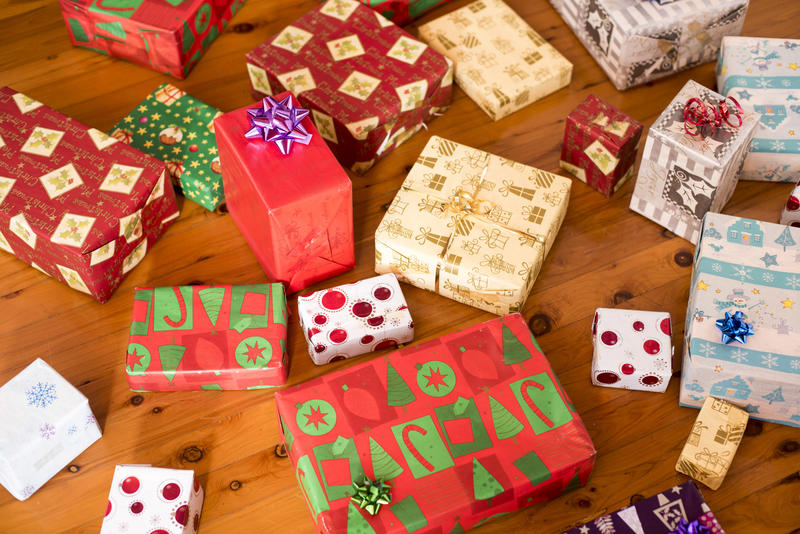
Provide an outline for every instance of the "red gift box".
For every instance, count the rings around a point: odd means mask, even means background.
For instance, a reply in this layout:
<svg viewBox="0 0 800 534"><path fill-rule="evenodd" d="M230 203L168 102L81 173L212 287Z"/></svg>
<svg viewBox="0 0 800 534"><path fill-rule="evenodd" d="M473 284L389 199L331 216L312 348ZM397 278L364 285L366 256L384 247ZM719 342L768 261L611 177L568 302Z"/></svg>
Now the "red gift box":
<svg viewBox="0 0 800 534"><path fill-rule="evenodd" d="M590 437L520 314L512 314L330 374L276 393L275 398L284 441L305 498L321 533L367 532L460 532L534 503L556 497L587 482L596 453ZM390 486L391 502L371 516L350 500L356 486L379 479Z"/></svg>
<svg viewBox="0 0 800 534"><path fill-rule="evenodd" d="M273 143L257 139L248 139L244 135L251 127L246 107L219 116L214 122L228 210L270 280L286 283L288 294L355 267L351 182L308 117L300 123L312 137L308 145L294 143L288 155L283 155ZM280 101L291 93L284 93L275 97ZM292 102L297 105L296 99L292 96Z"/></svg>
<svg viewBox="0 0 800 534"><path fill-rule="evenodd" d="M376 12L353 0L328 0L247 54L247 65L254 97L258 98L285 90L295 94L303 108L310 108L316 126L343 166L357 172L364 172L391 150L422 128L423 124L449 106L452 94L452 66L447 59Z"/></svg>
<svg viewBox="0 0 800 534"><path fill-rule="evenodd" d="M261 284L257 285L236 285L157 287L135 288L129 344L126 357L126 371L130 389L137 391L165 391L203 389L257 389L283 385L289 376L286 351L287 317L286 298L281 284Z"/></svg>
<svg viewBox="0 0 800 534"><path fill-rule="evenodd" d="M561 156L561 167L609 198L632 175L640 138L643 128L641 123L592 94L590 94L580 105L567 116L564 141Z"/></svg>
<svg viewBox="0 0 800 534"><path fill-rule="evenodd" d="M104 54L121 58L182 79L187 75L208 47L219 35L245 0L178 0L60 0L62 12L73 45L90 49Z"/></svg>
<svg viewBox="0 0 800 534"><path fill-rule="evenodd" d="M404 25L423 15L428 11L436 7L450 2L452 0L359 0L362 4L367 5L398 25Z"/></svg>
<svg viewBox="0 0 800 534"><path fill-rule="evenodd" d="M6 86L0 90L0 247L41 271L102 302L107 300L127 273L140 262L147 251L179 214L173 189L165 179L165 164L97 130L87 127Z"/></svg>

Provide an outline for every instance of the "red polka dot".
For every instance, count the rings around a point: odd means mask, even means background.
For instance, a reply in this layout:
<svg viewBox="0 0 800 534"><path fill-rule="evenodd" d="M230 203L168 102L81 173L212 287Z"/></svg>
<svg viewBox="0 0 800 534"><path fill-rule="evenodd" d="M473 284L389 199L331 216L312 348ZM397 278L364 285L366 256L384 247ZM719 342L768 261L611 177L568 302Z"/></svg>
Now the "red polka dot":
<svg viewBox="0 0 800 534"><path fill-rule="evenodd" d="M641 378L641 382L646 385L655 385L661 382L661 380L659 377L652 375L648 375Z"/></svg>
<svg viewBox="0 0 800 534"><path fill-rule="evenodd" d="M346 298L345 294L340 291L336 290L330 290L322 296L321 301L322 306L327 309L332 310L336 310L340 309L344 306L346 302Z"/></svg>
<svg viewBox="0 0 800 534"><path fill-rule="evenodd" d="M660 329L665 335L670 336L671 336L671 323L670 318L665 318L663 319L662 319L659 325Z"/></svg>
<svg viewBox="0 0 800 534"><path fill-rule="evenodd" d="M313 328L308 329L308 337L309 339L320 332L321 330L317 328Z"/></svg>
<svg viewBox="0 0 800 534"><path fill-rule="evenodd" d="M601 372L595 377L597 381L606 384L611 384L615 383L621 379L614 373L610 372Z"/></svg>
<svg viewBox="0 0 800 534"><path fill-rule="evenodd" d="M314 316L313 321L315 324L320 325L324 325L328 320L328 319L325 315L321 314L318 314Z"/></svg>
<svg viewBox="0 0 800 534"><path fill-rule="evenodd" d="M108 500L106 509L105 516L108 516L110 513L113 507L111 500Z"/></svg>
<svg viewBox="0 0 800 534"><path fill-rule="evenodd" d="M135 477L130 477L125 478L121 484L121 489L124 493L129 494L134 494L139 490L140 484L139 480Z"/></svg>
<svg viewBox="0 0 800 534"><path fill-rule="evenodd" d="M409 329L414 329L414 323L412 320L409 324Z"/></svg>
<svg viewBox="0 0 800 534"><path fill-rule="evenodd" d="M377 344L374 348L375 351L387 348L392 348L397 347L397 342L394 340L390 339L386 339Z"/></svg>
<svg viewBox="0 0 800 534"><path fill-rule="evenodd" d="M387 300L392 297L392 293L391 289L385 286L380 286L373 291L373 296L377 299L382 301Z"/></svg>
<svg viewBox="0 0 800 534"><path fill-rule="evenodd" d="M329 359L328 363L331 363L344 360L346 359L346 356L342 355L337 355Z"/></svg>
<svg viewBox="0 0 800 534"><path fill-rule="evenodd" d="M633 324L633 329L638 332L642 332L644 329L644 323L641 321L635 321Z"/></svg>
<svg viewBox="0 0 800 534"><path fill-rule="evenodd" d="M361 301L354 304L352 308L353 314L359 317L367 317L372 313L373 309L372 305L367 302Z"/></svg>
<svg viewBox="0 0 800 534"><path fill-rule="evenodd" d="M363 344L368 344L374 341L374 337L371 335L366 335L362 337L360 341Z"/></svg>
<svg viewBox="0 0 800 534"><path fill-rule="evenodd" d="M645 352L651 355L657 354L660 350L660 344L655 340L649 339L644 342L643 347Z"/></svg>
<svg viewBox="0 0 800 534"><path fill-rule="evenodd" d="M145 123L148 122L148 117L144 116L142 116L139 118L139 122L141 123Z"/></svg>
<svg viewBox="0 0 800 534"><path fill-rule="evenodd" d="M626 363L621 366L621 370L623 374L628 375L632 375L635 370L634 366L630 363Z"/></svg>
<svg viewBox="0 0 800 534"><path fill-rule="evenodd" d="M617 334L611 331L606 331L601 334L601 339L604 344L611 346L615 345L618 341L618 337Z"/></svg>
<svg viewBox="0 0 800 534"><path fill-rule="evenodd" d="M169 534L169 532L165 530L161 529L157 529L150 532L150 534Z"/></svg>
<svg viewBox="0 0 800 534"><path fill-rule="evenodd" d="M336 343L343 343L347 338L347 332L342 328L332 330L329 334L329 338L331 342Z"/></svg>
<svg viewBox="0 0 800 534"><path fill-rule="evenodd" d="M163 487L161 492L163 497L167 500L173 500L179 497L180 493L181 493L181 489L179 485L175 483L168 483Z"/></svg>
<svg viewBox="0 0 800 534"><path fill-rule="evenodd" d="M182 525L186 525L188 517L188 505L181 505L175 512L175 519L178 524Z"/></svg>
<svg viewBox="0 0 800 534"><path fill-rule="evenodd" d="M198 145L193 145L195 144L191 145L190 144L189 151L192 152L197 152L199 149Z"/></svg>
<svg viewBox="0 0 800 534"><path fill-rule="evenodd" d="M794 196L790 196L786 204L786 209L789 211L795 211L799 209L800 209L800 200L798 200L798 198Z"/></svg>
<svg viewBox="0 0 800 534"><path fill-rule="evenodd" d="M597 325L599 317L598 313L596 312L594 316L594 318L592 326L592 335L596 335L597 333Z"/></svg>
<svg viewBox="0 0 800 534"><path fill-rule="evenodd" d="M142 512L144 507L142 502L136 501L130 505L130 509L132 513L137 514L141 513Z"/></svg>
<svg viewBox="0 0 800 534"><path fill-rule="evenodd" d="M314 348L315 352L320 353L324 352L326 349L326 347L325 346L321 344L317 344Z"/></svg>
<svg viewBox="0 0 800 534"><path fill-rule="evenodd" d="M379 326L384 323L384 317L382 316L378 316L376 317L372 317L366 320L369 325L374 327Z"/></svg>

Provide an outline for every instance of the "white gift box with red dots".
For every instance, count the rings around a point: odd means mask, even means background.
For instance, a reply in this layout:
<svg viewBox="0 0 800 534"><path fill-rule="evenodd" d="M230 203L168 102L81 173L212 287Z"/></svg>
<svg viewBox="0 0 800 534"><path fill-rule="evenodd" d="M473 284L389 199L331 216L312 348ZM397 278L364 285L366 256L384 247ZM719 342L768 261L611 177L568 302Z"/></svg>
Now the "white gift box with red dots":
<svg viewBox="0 0 800 534"><path fill-rule="evenodd" d="M298 297L298 312L300 324L308 344L309 355L316 364L320 365L387 348L393 348L414 339L414 324L398 281L394 274L385 274L357 282L319 291L309 295Z"/></svg>
<svg viewBox="0 0 800 534"><path fill-rule="evenodd" d="M592 328L594 350L592 368L592 381L593 385L647 391L664 392L668 385L672 372L671 318L669 313L647 311L600 308L596 310Z"/></svg>
<svg viewBox="0 0 800 534"><path fill-rule="evenodd" d="M796 227L800 227L800 181L790 195L784 207L780 220L780 224L792 226Z"/></svg>
<svg viewBox="0 0 800 534"><path fill-rule="evenodd" d="M101 534L114 534L126 532L148 534L194 534L198 530L204 495L203 491L193 471L152 467L148 465L117 465L114 474L101 530Z"/></svg>

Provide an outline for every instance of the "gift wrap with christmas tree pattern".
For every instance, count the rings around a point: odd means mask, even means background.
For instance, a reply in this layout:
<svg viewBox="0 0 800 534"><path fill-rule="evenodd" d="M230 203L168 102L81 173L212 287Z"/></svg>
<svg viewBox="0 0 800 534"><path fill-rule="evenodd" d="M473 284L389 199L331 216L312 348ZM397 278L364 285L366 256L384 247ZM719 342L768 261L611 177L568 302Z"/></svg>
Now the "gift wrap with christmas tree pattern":
<svg viewBox="0 0 800 534"><path fill-rule="evenodd" d="M130 271L136 266L179 213L173 189L169 185L163 163L95 129L87 127L8 87L0 89L0 248L42 272L104 303Z"/></svg>
<svg viewBox="0 0 800 534"><path fill-rule="evenodd" d="M394 272L400 280L469 305L500 315L521 309L559 230L567 209L572 180L432 135L375 232L375 268L378 273Z"/></svg>
<svg viewBox="0 0 800 534"><path fill-rule="evenodd" d="M664 5L648 0L549 0L553 6L598 63L618 90L622 90L664 77L700 64L716 60L722 38L727 35L738 35L741 31L748 5L748 0L678 0Z"/></svg>
<svg viewBox="0 0 800 534"><path fill-rule="evenodd" d="M699 407L707 395L727 400L743 408L754 418L800 427L800 229L765 222L709 213L704 220L702 235L698 243L688 305L680 399L681 405ZM744 320L753 326L754 334L746 337L744 345L733 340L729 345L721 342L721 331L714 322L724 317L726 313L742 312Z"/></svg>
<svg viewBox="0 0 800 534"><path fill-rule="evenodd" d="M709 396L705 399L676 464L676 470L704 484L713 490L719 489L734 457L745 431L748 419L748 412L726 401Z"/></svg>
<svg viewBox="0 0 800 534"><path fill-rule="evenodd" d="M717 88L722 95L736 98L743 108L755 111L761 115L761 123L756 132L750 151L745 160L740 179L779 182L793 182L800 179L800 75L797 71L800 60L800 40L773 39L748 37L724 37L717 65Z"/></svg>
<svg viewBox="0 0 800 534"><path fill-rule="evenodd" d="M498 120L568 85L572 75L572 64L526 23L523 19L501 0L479 0L421 26L418 33L430 46L454 62L456 82L493 120Z"/></svg>
<svg viewBox="0 0 800 534"><path fill-rule="evenodd" d="M214 390L258 389L284 385L288 376L288 360L286 348L287 324L287 305L282 283L275 284L156 287L141 287L135 289L129 342L125 367L130 388L135 391Z"/></svg>
<svg viewBox="0 0 800 534"><path fill-rule="evenodd" d="M358 0L363 4L370 7L391 21L398 25L404 25L421 16L430 10L436 7L450 2L452 0Z"/></svg>
<svg viewBox="0 0 800 534"><path fill-rule="evenodd" d="M524 507L557 497L587 483L596 453L588 433L520 314L511 314L317 378L275 394L283 438L299 484L319 531L328 534L435 532L462 532ZM372 515L352 500L354 485L363 486L367 481L388 484L390 501Z"/></svg>
<svg viewBox="0 0 800 534"><path fill-rule="evenodd" d="M179 185L185 196L210 211L214 210L225 200L221 172L212 120L223 113L169 84L163 84L137 107L117 124L111 132L111 136L165 162L174 184Z"/></svg>
<svg viewBox="0 0 800 534"><path fill-rule="evenodd" d="M686 103L693 97L715 109L723 97L693 81L689 80L651 127L648 132L636 183L629 208L656 222L679 236L696 244L703 217L707 212L720 212L730 198L738 181L738 175L758 124L759 114L746 111L741 114L742 126L735 128L724 123L706 136L700 135L693 136L685 131L684 110ZM739 121L731 116L730 121L735 125Z"/></svg>
<svg viewBox="0 0 800 534"><path fill-rule="evenodd" d="M295 94L302 108L310 109L315 125L343 167L362 173L422 128L425 123L445 110L451 103L453 73L452 62L378 13L354 0L328 0L293 23L246 55L253 96L259 98L288 90Z"/></svg>
<svg viewBox="0 0 800 534"><path fill-rule="evenodd" d="M780 224L793 226L794 227L800 227L800 181L794 189L787 200L781 215Z"/></svg>

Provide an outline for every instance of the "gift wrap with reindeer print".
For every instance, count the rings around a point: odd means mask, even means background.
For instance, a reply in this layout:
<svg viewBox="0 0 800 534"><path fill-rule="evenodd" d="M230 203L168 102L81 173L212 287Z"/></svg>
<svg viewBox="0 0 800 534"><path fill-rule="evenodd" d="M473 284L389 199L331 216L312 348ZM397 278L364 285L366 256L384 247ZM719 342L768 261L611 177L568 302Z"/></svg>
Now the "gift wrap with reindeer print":
<svg viewBox="0 0 800 534"><path fill-rule="evenodd" d="M685 131L684 108L690 99L698 99L710 107L716 107L722 99L720 95L693 81L689 80L649 130L635 187L630 204L631 209L660 224L680 237L696 244L703 216L708 212L720 212L730 198L738 181L738 176L759 121L758 114L744 111L741 115L742 125L736 128L723 123L707 136L693 136ZM731 116L730 121L735 125L739 121Z"/></svg>
<svg viewBox="0 0 800 534"><path fill-rule="evenodd" d="M665 5L649 0L549 0L553 6L606 73L617 89L622 90L664 77L700 64L716 60L722 37L728 35L738 35L741 31L748 5L748 0L677 0Z"/></svg>
<svg viewBox="0 0 800 534"><path fill-rule="evenodd" d="M684 406L700 407L707 395L727 400L744 409L754 418L800 427L800 229L792 227L718 214L709 213L704 220L702 235L698 244L686 318L683 367L679 402ZM714 322L738 311L743 313L744 320L753 326L754 334L746 337L744 345L733 340L729 345L721 342L721 332Z"/></svg>
<svg viewBox="0 0 800 534"><path fill-rule="evenodd" d="M395 273L400 280L469 305L500 315L521 309L559 230L567 209L572 180L432 135L375 232L375 263L377 273Z"/></svg>
<svg viewBox="0 0 800 534"><path fill-rule="evenodd" d="M318 532L327 534L380 533L388 534L465 532L499 516L554 498L587 484L596 453L588 432L520 314L511 314L344 369L338 370L274 394L285 446ZM351 500L356 485L379 480L388 485L391 502L372 515Z"/></svg>

